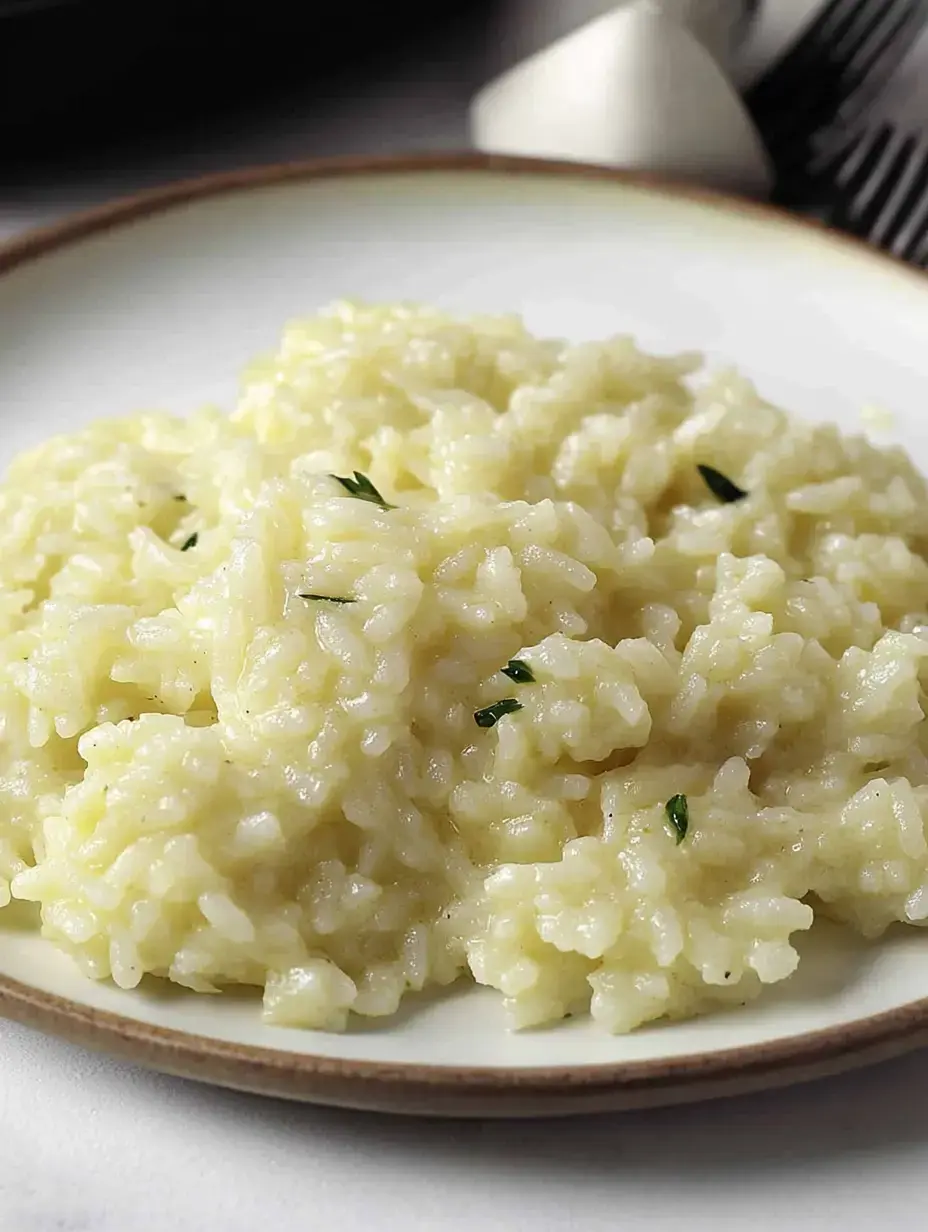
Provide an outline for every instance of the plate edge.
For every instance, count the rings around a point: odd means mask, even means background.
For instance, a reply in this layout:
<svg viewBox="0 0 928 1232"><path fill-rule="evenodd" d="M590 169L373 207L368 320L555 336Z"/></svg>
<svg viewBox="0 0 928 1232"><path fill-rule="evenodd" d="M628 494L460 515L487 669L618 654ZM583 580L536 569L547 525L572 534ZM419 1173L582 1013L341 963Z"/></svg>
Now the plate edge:
<svg viewBox="0 0 928 1232"><path fill-rule="evenodd" d="M523 157L463 150L420 153L331 157L260 165L186 178L117 198L109 202L69 214L52 223L27 230L0 244L0 276L77 241L209 198L304 181L372 175L447 173L466 173L547 177L609 183L754 219L759 222L823 240L831 247L928 287L928 272L872 246L866 240L834 229L818 219L794 214L779 206L651 172L612 167L603 164Z"/></svg>

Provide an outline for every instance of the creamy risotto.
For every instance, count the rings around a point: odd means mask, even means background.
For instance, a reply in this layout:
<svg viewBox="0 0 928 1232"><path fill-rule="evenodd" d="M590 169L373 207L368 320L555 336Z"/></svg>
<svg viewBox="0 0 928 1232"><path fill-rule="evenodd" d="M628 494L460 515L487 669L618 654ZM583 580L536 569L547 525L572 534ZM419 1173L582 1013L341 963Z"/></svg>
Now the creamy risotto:
<svg viewBox="0 0 928 1232"><path fill-rule="evenodd" d="M535 339L515 317L454 320L430 308L339 305L286 329L277 353L252 365L232 416L206 409L185 420L154 414L96 424L15 460L0 494L0 908L14 898L40 903L43 934L93 976L131 989L149 972L207 994L241 983L263 987L265 1016L275 1023L340 1030L352 1015L391 1016L406 993L467 978L498 989L514 1027L589 1011L608 1032L744 1001L797 969L793 939L820 911L874 937L892 922L928 919L928 773L922 687L928 654L927 487L904 453L786 416L737 375L699 376L697 357L652 358L624 337L589 346Z"/></svg>

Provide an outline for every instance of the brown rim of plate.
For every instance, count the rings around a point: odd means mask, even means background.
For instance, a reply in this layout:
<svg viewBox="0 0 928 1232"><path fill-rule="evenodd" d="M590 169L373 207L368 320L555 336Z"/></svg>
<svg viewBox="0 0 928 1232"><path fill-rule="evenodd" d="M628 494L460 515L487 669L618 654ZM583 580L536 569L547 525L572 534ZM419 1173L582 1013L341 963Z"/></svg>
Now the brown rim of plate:
<svg viewBox="0 0 928 1232"><path fill-rule="evenodd" d="M587 1095L608 1104L611 1093L628 1106L660 1101L662 1090L675 1100L726 1093L728 1078L741 1090L804 1079L896 1055L928 1043L928 998L851 1022L758 1044L674 1057L609 1064L518 1068L426 1065L335 1058L240 1044L163 1027L87 1006L0 975L0 1015L165 1071L231 1086L305 1098L315 1092L332 1102L351 1104L350 1087L359 1084L382 1091L413 1088L427 1104L433 1094L468 1091L475 1096ZM411 173L485 173L600 181L622 185L818 236L830 244L928 285L927 274L861 241L775 207L654 175L587 164L465 152L435 154L337 158L248 168L186 180L139 193L31 231L0 246L0 276L76 242L188 204L218 196L308 180Z"/></svg>

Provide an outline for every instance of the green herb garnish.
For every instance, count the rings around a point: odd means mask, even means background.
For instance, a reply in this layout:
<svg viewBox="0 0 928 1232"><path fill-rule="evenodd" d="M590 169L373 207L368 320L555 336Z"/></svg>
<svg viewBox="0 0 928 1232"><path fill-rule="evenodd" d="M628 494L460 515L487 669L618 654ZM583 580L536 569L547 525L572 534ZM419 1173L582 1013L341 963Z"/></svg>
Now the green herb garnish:
<svg viewBox="0 0 928 1232"><path fill-rule="evenodd" d="M184 553L198 544L198 532L194 532L189 537L182 545L180 549Z"/></svg>
<svg viewBox="0 0 928 1232"><path fill-rule="evenodd" d="M509 660L508 665L500 669L502 673L516 683L531 683L535 682L535 678L531 669L524 661L516 659L517 660Z"/></svg>
<svg viewBox="0 0 928 1232"><path fill-rule="evenodd" d="M748 493L719 471L710 466L699 464L697 468L706 485L712 493L721 503L734 503L747 497Z"/></svg>
<svg viewBox="0 0 928 1232"><path fill-rule="evenodd" d="M685 794L677 794L670 798L665 805L666 816L676 835L676 844L680 844L686 836L689 822L688 807L688 802Z"/></svg>
<svg viewBox="0 0 928 1232"><path fill-rule="evenodd" d="M173 499L178 502L187 502L188 499L186 495L181 493L179 493L174 495Z"/></svg>
<svg viewBox="0 0 928 1232"><path fill-rule="evenodd" d="M331 596L322 594L299 592L299 597L305 600L314 601L323 601L343 605L357 602L356 598Z"/></svg>
<svg viewBox="0 0 928 1232"><path fill-rule="evenodd" d="M355 470L353 478L343 477L336 475L331 476L345 488L351 496L379 505L383 510L390 510L398 507L386 502L382 496L367 476Z"/></svg>
<svg viewBox="0 0 928 1232"><path fill-rule="evenodd" d="M513 698L506 698L479 710L474 713L474 719L478 726L485 729L494 727L499 720L506 715L514 713L522 709L522 704Z"/></svg>

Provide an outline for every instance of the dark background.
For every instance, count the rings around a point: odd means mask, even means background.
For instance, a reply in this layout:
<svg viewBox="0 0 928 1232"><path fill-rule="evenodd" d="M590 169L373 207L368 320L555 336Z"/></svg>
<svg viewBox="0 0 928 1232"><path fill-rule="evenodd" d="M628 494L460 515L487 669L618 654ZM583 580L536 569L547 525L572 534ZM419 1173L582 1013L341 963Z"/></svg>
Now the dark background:
<svg viewBox="0 0 928 1232"><path fill-rule="evenodd" d="M304 110L313 98L321 105L357 92L366 77L382 81L389 67L400 89L404 64L427 64L447 87L449 76L458 79L463 101L506 60L505 35L498 20L502 6L494 0L389 0L319 4L311 0L265 0L253 4L199 0L0 0L0 169L8 175L13 167L64 159L77 161L157 139L184 133L204 137L210 128L257 122L261 109L290 101ZM578 9L597 11L606 5L568 3L562 6L575 22Z"/></svg>

